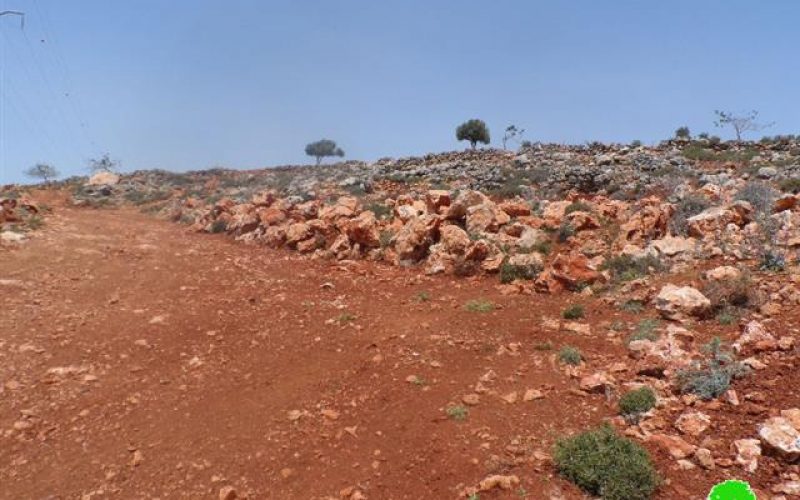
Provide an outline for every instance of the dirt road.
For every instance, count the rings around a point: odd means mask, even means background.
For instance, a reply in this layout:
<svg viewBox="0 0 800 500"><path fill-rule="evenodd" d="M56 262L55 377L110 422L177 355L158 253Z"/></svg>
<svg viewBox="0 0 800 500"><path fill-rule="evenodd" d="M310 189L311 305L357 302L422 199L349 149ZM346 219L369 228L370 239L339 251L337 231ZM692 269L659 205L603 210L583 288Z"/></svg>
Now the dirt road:
<svg viewBox="0 0 800 500"><path fill-rule="evenodd" d="M397 499L458 498L461 491L493 473L518 475L522 483L512 490L481 493L485 498L581 498L579 491L554 475L546 457L555 438L593 425L616 411L603 394L579 394L576 381L555 363L555 350L567 343L580 347L587 359L586 372L626 359L621 343L610 343L603 332L591 336L553 332L541 327L544 315L557 316L565 297L501 295L493 279L427 278L415 270L400 270L368 263L329 263L233 242L222 236L200 235L133 211L59 209L29 244L0 258L0 497L8 498L218 498L220 490L231 485L239 497L287 499L342 498ZM468 394L480 395L463 420L445 410ZM463 307L470 300L490 300L494 310L471 313ZM585 302L589 319L614 319L595 302ZM661 489L660 498L674 498L688 492L672 482ZM544 397L523 402L523 395L531 388Z"/></svg>

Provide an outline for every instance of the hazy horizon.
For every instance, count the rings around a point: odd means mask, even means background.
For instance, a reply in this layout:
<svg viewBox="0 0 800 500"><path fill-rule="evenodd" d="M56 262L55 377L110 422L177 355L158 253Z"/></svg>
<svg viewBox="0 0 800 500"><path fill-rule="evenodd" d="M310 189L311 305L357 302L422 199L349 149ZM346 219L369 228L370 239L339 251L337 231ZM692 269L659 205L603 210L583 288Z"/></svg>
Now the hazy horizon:
<svg viewBox="0 0 800 500"><path fill-rule="evenodd" d="M794 51L800 41L794 25L800 16L800 4L786 0L763 4L741 1L676 2L654 4L625 1L603 4L583 0L567 3L507 1L501 5L472 1L455 3L345 1L340 3L241 0L220 5L206 0L125 4L88 0L68 5L54 0L0 0L0 9L26 12L24 31L16 16L0 16L0 183L30 181L21 172L36 162L51 163L65 176L86 174L86 160L107 152L126 169L198 170L215 166L246 169L314 162L303 153L305 144L323 138L334 139L346 152L345 159L372 160L467 148L454 137L455 126L469 118L482 118L492 131L492 147L499 147L503 129L510 124L526 129L525 140L580 144L587 141L654 143L671 136L678 126L731 139L731 131L714 127L714 110L760 111L760 119L776 125L753 136L800 133L800 117L796 87L800 71Z"/></svg>

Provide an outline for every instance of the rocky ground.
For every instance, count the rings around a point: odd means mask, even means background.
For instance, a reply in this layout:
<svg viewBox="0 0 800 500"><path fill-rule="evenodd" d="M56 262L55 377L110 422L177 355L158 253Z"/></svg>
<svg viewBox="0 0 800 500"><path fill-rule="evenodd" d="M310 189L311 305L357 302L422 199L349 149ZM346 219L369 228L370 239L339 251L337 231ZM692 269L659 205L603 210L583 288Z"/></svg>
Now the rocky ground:
<svg viewBox="0 0 800 500"><path fill-rule="evenodd" d="M657 147L532 145L518 152L480 151L318 167L288 167L244 172L217 170L179 174L151 171L68 180L43 191L6 190L0 220L4 245L0 276L4 315L0 316L0 475L9 498L199 498L583 498L579 489L559 475L552 453L555 440L608 422L648 450L662 480L654 498L704 498L713 484L727 478L747 479L763 499L800 496L800 394L797 375L800 304L800 143L779 137L762 143L666 142ZM656 405L633 413L619 411L626 392L643 387L653 389Z"/></svg>

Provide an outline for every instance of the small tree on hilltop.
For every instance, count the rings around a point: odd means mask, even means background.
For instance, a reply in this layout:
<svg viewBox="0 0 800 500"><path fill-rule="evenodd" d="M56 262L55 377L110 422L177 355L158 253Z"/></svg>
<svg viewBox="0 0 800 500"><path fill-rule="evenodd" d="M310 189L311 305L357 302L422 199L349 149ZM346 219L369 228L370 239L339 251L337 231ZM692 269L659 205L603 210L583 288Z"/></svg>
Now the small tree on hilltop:
<svg viewBox="0 0 800 500"><path fill-rule="evenodd" d="M516 126L512 124L507 127L504 134L502 140L503 148L505 151L506 147L507 141L513 140L519 143L523 134L526 130L517 128Z"/></svg>
<svg viewBox="0 0 800 500"><path fill-rule="evenodd" d="M56 168L48 164L43 163L39 163L31 167L24 172L28 176L42 179L46 183L60 175Z"/></svg>
<svg viewBox="0 0 800 500"><path fill-rule="evenodd" d="M485 144L489 144L490 140L490 134L485 122L479 119L472 119L459 125L456 131L456 138L460 141L465 140L469 141L473 150L475 149L478 142Z"/></svg>
<svg viewBox="0 0 800 500"><path fill-rule="evenodd" d="M690 139L691 137L690 129L686 126L683 126L676 129L675 133L675 137L678 139Z"/></svg>
<svg viewBox="0 0 800 500"><path fill-rule="evenodd" d="M90 159L88 162L90 171L95 172L114 172L119 165L119 162L111 159L109 154L107 153L98 159Z"/></svg>
<svg viewBox="0 0 800 500"><path fill-rule="evenodd" d="M763 124L757 123L758 111L753 110L746 114L742 114L738 115L731 112L716 110L715 113L717 117L715 125L721 128L727 126L733 127L737 142L741 142L742 135L747 132L755 131L759 131L774 125L774 122Z"/></svg>
<svg viewBox="0 0 800 500"><path fill-rule="evenodd" d="M305 152L308 156L312 156L316 158L316 165L319 166L323 158L336 156L337 157L344 157L345 154L343 150L337 146L336 142L328 139L324 139L308 144L305 148Z"/></svg>

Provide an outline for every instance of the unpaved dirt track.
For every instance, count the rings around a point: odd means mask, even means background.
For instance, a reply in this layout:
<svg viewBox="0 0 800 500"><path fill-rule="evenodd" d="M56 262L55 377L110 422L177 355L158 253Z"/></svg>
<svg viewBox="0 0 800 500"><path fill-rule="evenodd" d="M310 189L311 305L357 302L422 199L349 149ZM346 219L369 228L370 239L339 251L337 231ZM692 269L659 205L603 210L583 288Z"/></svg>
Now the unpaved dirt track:
<svg viewBox="0 0 800 500"><path fill-rule="evenodd" d="M353 487L372 499L421 499L458 498L459 492L491 473L518 474L528 498L582 498L574 487L556 477L539 453L548 453L555 437L591 426L615 411L603 395L584 396L569 391L578 385L554 364L554 352L535 348L546 340L580 346L592 367L626 359L623 346L608 343L603 333L589 337L545 332L540 326L544 312L554 315L564 306L562 296L501 296L494 281L423 277L415 270L400 270L368 263L343 264L308 260L288 253L240 244L222 237L189 233L182 227L129 210L80 210L64 208L49 217L47 226L22 248L0 255L0 396L0 498L217 498L221 487L232 485L241 497L286 499L339 498L342 490ZM463 422L447 418L444 408L472 391L482 377L488 390ZM705 488L711 478L702 478L697 486L664 486L658 497L674 499ZM491 300L500 307L489 313L466 312L463 303L480 298ZM484 492L480 498L520 498L523 490ZM521 396L528 389L541 389L546 398L523 403ZM520 400L510 405L499 397L517 390ZM588 316L604 314L587 302Z"/></svg>

